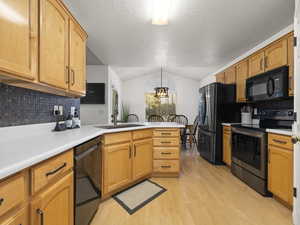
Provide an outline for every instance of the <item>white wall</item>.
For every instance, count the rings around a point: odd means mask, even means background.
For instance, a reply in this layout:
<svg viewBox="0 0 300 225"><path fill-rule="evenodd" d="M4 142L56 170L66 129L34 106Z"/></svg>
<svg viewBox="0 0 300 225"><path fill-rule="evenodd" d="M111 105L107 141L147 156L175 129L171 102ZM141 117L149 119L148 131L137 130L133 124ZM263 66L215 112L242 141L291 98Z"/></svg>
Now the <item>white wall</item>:
<svg viewBox="0 0 300 225"><path fill-rule="evenodd" d="M107 86L108 80L108 67L106 66L87 66L87 82L90 83L105 83L105 104L81 104L80 111L81 121L83 125L92 124L106 124L108 120L108 84Z"/></svg>
<svg viewBox="0 0 300 225"><path fill-rule="evenodd" d="M122 84L120 79L116 73L107 65L103 65L99 66L87 66L87 83L105 83L105 104L81 104L81 120L83 125L96 124L106 124L111 122L112 106L112 90L113 88L117 90L119 94L119 112L121 112L122 90Z"/></svg>
<svg viewBox="0 0 300 225"><path fill-rule="evenodd" d="M233 65L246 58L257 51L265 47L276 40L292 31L293 31L294 28L293 23L282 30L261 43L250 50L246 52L232 61L225 65L223 67L216 71L212 74L204 78L200 81L200 85L201 87L207 85L207 84L215 82L215 77L214 75L225 70L227 68Z"/></svg>
<svg viewBox="0 0 300 225"><path fill-rule="evenodd" d="M183 114L187 116L190 123L192 123L197 114L198 100L199 81L198 81L169 73L164 72L163 77L163 86L167 85L170 89L170 93L176 93L176 114ZM124 81L123 82L123 103L129 106L130 110L130 113L134 113L138 115L141 121L145 121L145 110L146 106L145 101L145 93L153 93L155 87L160 86L160 72L147 75Z"/></svg>

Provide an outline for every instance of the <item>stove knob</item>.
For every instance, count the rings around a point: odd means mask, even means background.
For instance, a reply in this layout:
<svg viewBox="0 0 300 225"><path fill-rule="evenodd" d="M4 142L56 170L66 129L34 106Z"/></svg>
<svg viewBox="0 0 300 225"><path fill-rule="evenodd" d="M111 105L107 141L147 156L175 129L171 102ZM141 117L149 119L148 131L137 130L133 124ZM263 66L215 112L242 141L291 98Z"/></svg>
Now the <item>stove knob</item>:
<svg viewBox="0 0 300 225"><path fill-rule="evenodd" d="M288 111L288 116L293 116L294 112L292 111Z"/></svg>
<svg viewBox="0 0 300 225"><path fill-rule="evenodd" d="M291 140L293 144L295 144L299 142L300 141L300 137L296 136L292 136Z"/></svg>

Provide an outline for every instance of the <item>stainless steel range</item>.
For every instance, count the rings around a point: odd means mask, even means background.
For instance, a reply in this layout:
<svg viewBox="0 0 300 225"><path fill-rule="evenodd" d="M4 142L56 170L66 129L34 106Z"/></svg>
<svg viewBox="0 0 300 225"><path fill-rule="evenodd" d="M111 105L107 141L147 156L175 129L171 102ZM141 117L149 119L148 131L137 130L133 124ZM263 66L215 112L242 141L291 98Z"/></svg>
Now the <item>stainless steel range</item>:
<svg viewBox="0 0 300 225"><path fill-rule="evenodd" d="M289 109L285 110L266 110L260 111L260 124L238 125L234 125L232 128L232 165L231 169L232 173L262 195L269 196L270 194L267 189L267 164L268 162L267 135L266 129L291 129L294 118L293 110Z"/></svg>

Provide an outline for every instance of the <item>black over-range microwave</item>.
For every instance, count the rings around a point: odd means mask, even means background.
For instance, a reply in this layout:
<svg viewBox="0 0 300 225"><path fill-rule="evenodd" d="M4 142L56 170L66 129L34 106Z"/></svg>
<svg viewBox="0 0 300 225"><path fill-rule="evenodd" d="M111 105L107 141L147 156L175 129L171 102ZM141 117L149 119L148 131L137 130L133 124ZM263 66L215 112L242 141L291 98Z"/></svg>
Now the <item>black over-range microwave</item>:
<svg viewBox="0 0 300 225"><path fill-rule="evenodd" d="M288 97L288 69L287 65L282 67L278 68L256 76L254 77L248 78L246 81L246 96L248 101L259 101L272 100L280 98L284 98Z"/></svg>

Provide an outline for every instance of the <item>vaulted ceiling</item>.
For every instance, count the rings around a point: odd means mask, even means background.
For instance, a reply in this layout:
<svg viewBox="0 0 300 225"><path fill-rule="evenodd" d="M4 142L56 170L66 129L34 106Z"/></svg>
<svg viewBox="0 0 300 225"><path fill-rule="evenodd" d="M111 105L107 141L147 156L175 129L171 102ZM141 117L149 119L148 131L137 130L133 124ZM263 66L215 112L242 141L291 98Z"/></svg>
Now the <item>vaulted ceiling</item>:
<svg viewBox="0 0 300 225"><path fill-rule="evenodd" d="M64 0L76 17L89 34L88 47L103 63L111 65L123 80L150 73L159 69L162 64L169 72L199 80L222 66L289 25L293 23L294 0L172 0L172 5L170 11L170 21L168 26L152 26L151 21L151 0Z"/></svg>

